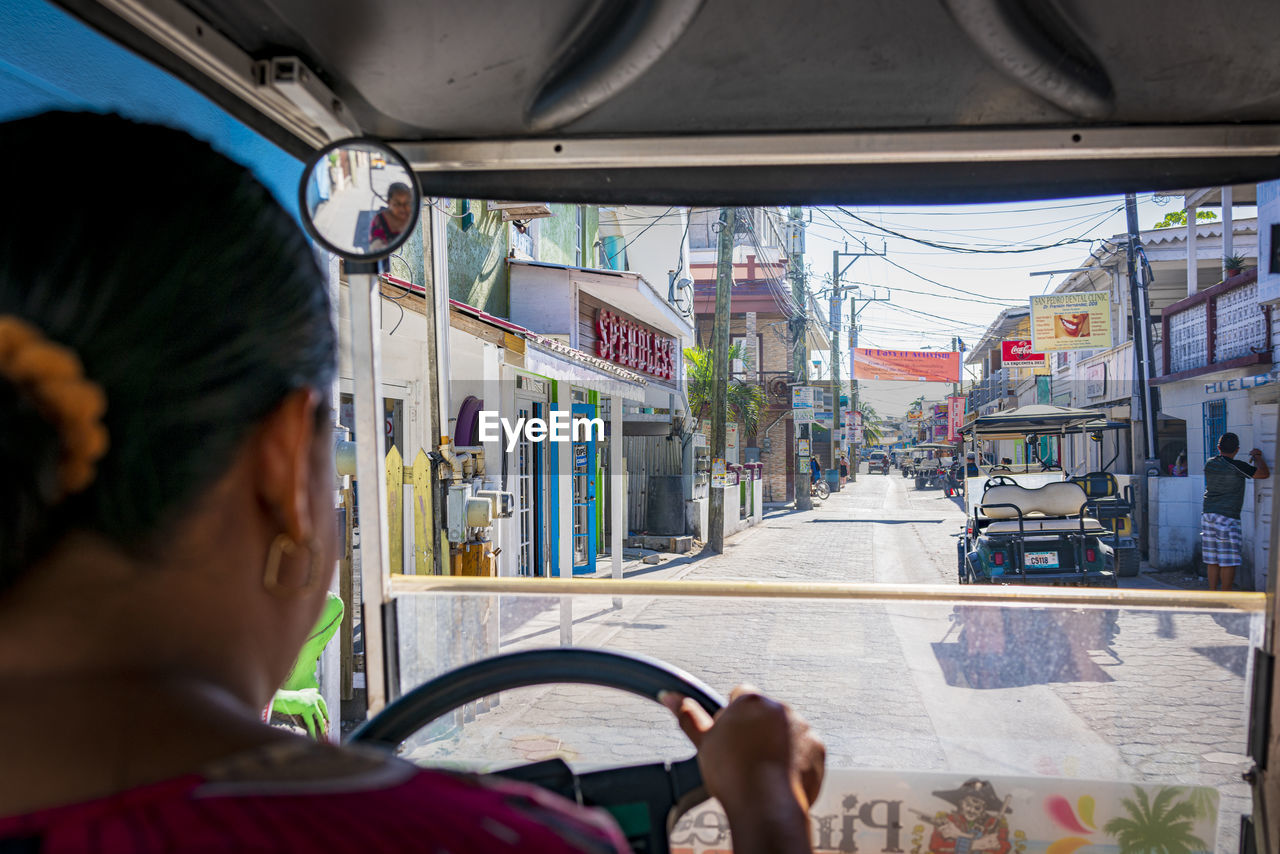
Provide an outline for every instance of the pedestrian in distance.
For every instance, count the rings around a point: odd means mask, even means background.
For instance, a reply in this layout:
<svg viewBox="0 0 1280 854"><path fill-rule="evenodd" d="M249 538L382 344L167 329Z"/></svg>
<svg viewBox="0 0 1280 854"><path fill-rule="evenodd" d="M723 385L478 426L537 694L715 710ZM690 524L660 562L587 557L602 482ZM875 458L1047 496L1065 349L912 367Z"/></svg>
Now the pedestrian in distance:
<svg viewBox="0 0 1280 854"><path fill-rule="evenodd" d="M1207 572L1208 589L1225 591L1232 589L1236 569L1241 563L1241 512L1247 479L1267 479L1271 475L1261 450L1254 448L1249 453L1249 464L1235 459L1240 447L1239 437L1234 432L1226 432L1219 438L1217 446L1219 453L1205 464L1205 487L1202 510L1202 550Z"/></svg>
<svg viewBox="0 0 1280 854"><path fill-rule="evenodd" d="M966 462L965 473L966 477L976 477L980 476L980 470L976 460L976 453L971 451L966 454Z"/></svg>

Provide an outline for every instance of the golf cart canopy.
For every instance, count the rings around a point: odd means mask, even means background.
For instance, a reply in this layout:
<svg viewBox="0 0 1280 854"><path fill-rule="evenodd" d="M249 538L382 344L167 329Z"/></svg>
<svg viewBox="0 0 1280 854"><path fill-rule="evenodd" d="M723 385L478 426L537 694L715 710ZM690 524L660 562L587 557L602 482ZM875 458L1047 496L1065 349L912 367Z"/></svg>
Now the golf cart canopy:
<svg viewBox="0 0 1280 854"><path fill-rule="evenodd" d="M1004 0L868 0L855 4L800 0L789 3L682 0L612 3L589 0L541 0L537 3L286 0L61 0L66 8L189 82L300 158L338 137L367 134L393 141L413 166L427 195L574 202L800 204L838 201L864 204L973 202L1232 184L1271 178L1280 172L1280 65L1266 60L1280 41L1280 3L1222 3L1170 0L1159 7L1094 0L1023 4Z"/></svg>
<svg viewBox="0 0 1280 854"><path fill-rule="evenodd" d="M1081 431L1107 429L1109 423L1097 411L1049 405L1034 404L984 416L980 416L961 430L964 435L972 440L1020 439L1030 434L1051 434L1077 430Z"/></svg>

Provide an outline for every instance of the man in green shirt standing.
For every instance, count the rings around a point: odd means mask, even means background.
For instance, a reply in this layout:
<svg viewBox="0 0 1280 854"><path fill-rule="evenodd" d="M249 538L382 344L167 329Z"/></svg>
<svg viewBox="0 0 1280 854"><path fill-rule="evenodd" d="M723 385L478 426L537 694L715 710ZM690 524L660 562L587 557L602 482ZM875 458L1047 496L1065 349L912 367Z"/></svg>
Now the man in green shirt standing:
<svg viewBox="0 0 1280 854"><path fill-rule="evenodd" d="M1219 454L1205 463L1205 489L1202 512L1202 551L1207 570L1209 590L1230 590L1233 585L1236 566L1241 565L1241 510L1244 498L1246 479L1266 479L1271 474L1261 451L1255 448L1249 452L1250 464L1234 459L1240 447L1239 436L1228 431L1217 441Z"/></svg>

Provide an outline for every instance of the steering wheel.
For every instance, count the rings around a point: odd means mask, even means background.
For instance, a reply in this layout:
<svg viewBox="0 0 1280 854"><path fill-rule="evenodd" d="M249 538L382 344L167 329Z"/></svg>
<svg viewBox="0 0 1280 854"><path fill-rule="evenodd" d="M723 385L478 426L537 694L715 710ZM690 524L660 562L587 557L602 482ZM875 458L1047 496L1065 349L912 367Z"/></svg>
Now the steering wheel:
<svg viewBox="0 0 1280 854"><path fill-rule="evenodd" d="M349 740L394 748L427 724L464 704L501 691L542 684L569 683L615 688L658 702L658 693L671 690L693 699L712 716L726 704L719 694L692 676L663 662L632 654L577 648L530 650L491 657L438 676L397 699L357 729ZM525 764L494 773L498 776L534 784L588 806L628 809L631 820L622 825L635 851L669 852L669 833L679 816L708 798L695 757L672 763L662 762L601 770L578 775L560 758ZM647 822L639 828L630 811L638 802L647 805Z"/></svg>
<svg viewBox="0 0 1280 854"><path fill-rule="evenodd" d="M1013 478L1001 475L995 475L986 480L983 488L984 492L994 486L1007 485L1020 485Z"/></svg>
<svg viewBox="0 0 1280 854"><path fill-rule="evenodd" d="M1010 472L1012 471L1010 467L1004 464L1000 464L989 467L989 472L1003 471Z"/></svg>

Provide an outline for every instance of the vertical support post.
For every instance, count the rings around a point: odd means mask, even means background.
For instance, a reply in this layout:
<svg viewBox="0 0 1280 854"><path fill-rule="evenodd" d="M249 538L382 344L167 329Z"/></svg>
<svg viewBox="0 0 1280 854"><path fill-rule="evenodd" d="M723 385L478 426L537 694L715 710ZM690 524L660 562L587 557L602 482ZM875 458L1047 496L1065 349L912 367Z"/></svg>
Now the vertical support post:
<svg viewBox="0 0 1280 854"><path fill-rule="evenodd" d="M626 479L623 473L623 397L615 394L609 398L610 416L609 468L610 474L610 529L611 577L620 581L623 577L623 556L626 519L625 494ZM615 608L621 608L621 597L614 597L613 604Z"/></svg>
<svg viewBox="0 0 1280 854"><path fill-rule="evenodd" d="M342 556L339 562L339 594L345 604L339 636L340 676L340 700L351 700L354 695L354 648L353 644L354 628L354 608L350 606L354 601L353 548L354 499L352 488L342 489L344 516L344 539Z"/></svg>
<svg viewBox="0 0 1280 854"><path fill-rule="evenodd" d="M1233 188L1229 186L1223 186L1220 191L1221 195L1223 236L1222 241L1222 255L1224 259L1235 254L1234 247L1233 220ZM1222 280L1227 277L1225 260L1222 264Z"/></svg>
<svg viewBox="0 0 1280 854"><path fill-rule="evenodd" d="M959 352L960 350L958 336L953 336L952 339L951 345L952 352ZM952 383L952 396L955 397L959 396L959 381ZM961 366L961 372L963 369Z"/></svg>
<svg viewBox="0 0 1280 854"><path fill-rule="evenodd" d="M431 254L430 259L433 294L433 319L435 400L437 406L435 423L439 447L444 448L451 444L452 427L450 422L452 409L450 386L451 371L449 341L450 332L449 273L447 242L447 215L434 204L426 204L426 212L430 236ZM449 547L446 531L447 527L446 508L442 500L437 506L435 515L436 533L435 541L439 544L439 574L450 575ZM445 490L435 490L435 494L443 497Z"/></svg>
<svg viewBox="0 0 1280 854"><path fill-rule="evenodd" d="M831 334L832 392L833 401L832 422L830 437L830 467L838 472L838 432L841 423L840 414L840 398L841 386L840 375L841 349L841 290L839 285L840 273L839 263L840 255L839 250L833 250L833 262L832 291L829 303ZM833 491L839 491L839 479L837 474Z"/></svg>
<svg viewBox="0 0 1280 854"><path fill-rule="evenodd" d="M1163 375L1168 375L1171 371L1170 327L1170 322L1171 316L1167 313L1162 313L1162 353Z"/></svg>
<svg viewBox="0 0 1280 854"><path fill-rule="evenodd" d="M719 222L716 299L712 339L712 362L714 374L712 386L711 415L711 455L713 461L726 461L726 400L729 375L729 320L733 274L733 250L737 208L721 208ZM712 482L709 492L709 520L710 536L708 541L713 551L722 554L724 547L724 489Z"/></svg>
<svg viewBox="0 0 1280 854"><path fill-rule="evenodd" d="M851 307L850 351L851 355L851 383L850 406L856 422L861 419L859 403L859 384L855 371L856 350L858 346L858 313L856 309L856 295ZM850 442L849 451L849 466L851 482L856 482L859 465L858 451L860 442L855 438ZM864 422L862 426L864 437L867 426Z"/></svg>
<svg viewBox="0 0 1280 854"><path fill-rule="evenodd" d="M793 303L790 324L792 339L792 387L805 385L807 378L808 355L806 337L806 321L808 305L804 282L803 242L801 238L803 226L802 211L799 206L791 206L789 214L788 229L791 244L788 248L789 273L791 278ZM809 510L813 508L808 460L799 456L797 446L787 448L795 461L793 482L795 486L794 507L798 510ZM808 424L793 425L793 434L796 440L810 437Z"/></svg>
<svg viewBox="0 0 1280 854"><path fill-rule="evenodd" d="M1133 349L1135 364L1135 381L1142 408L1143 422L1141 450L1143 459L1148 461L1152 459L1156 451L1155 420L1152 404L1152 395L1148 380L1152 372L1150 363L1152 356L1148 315L1147 289L1139 280L1138 258L1139 242L1139 229L1136 196L1130 192L1125 198L1125 204L1128 234L1127 247L1127 271L1130 287L1131 321L1133 328Z"/></svg>
<svg viewBox="0 0 1280 854"><path fill-rule="evenodd" d="M1216 316L1217 312L1216 297L1211 295L1205 300L1206 310L1206 365L1212 365L1216 360Z"/></svg>
<svg viewBox="0 0 1280 854"><path fill-rule="evenodd" d="M1190 205L1186 210L1186 242L1187 260L1186 265L1187 287L1187 296L1193 296L1198 290L1198 272L1197 241L1198 237L1197 220L1198 208Z"/></svg>
<svg viewBox="0 0 1280 854"><path fill-rule="evenodd" d="M364 637L367 710L371 716L386 706L389 678L386 671L382 607L388 600L388 547L386 483L384 474L385 430L381 396L380 343L380 293L377 286L376 265L349 265L349 315L352 326L352 349L357 449L357 482L361 535L362 632Z"/></svg>

